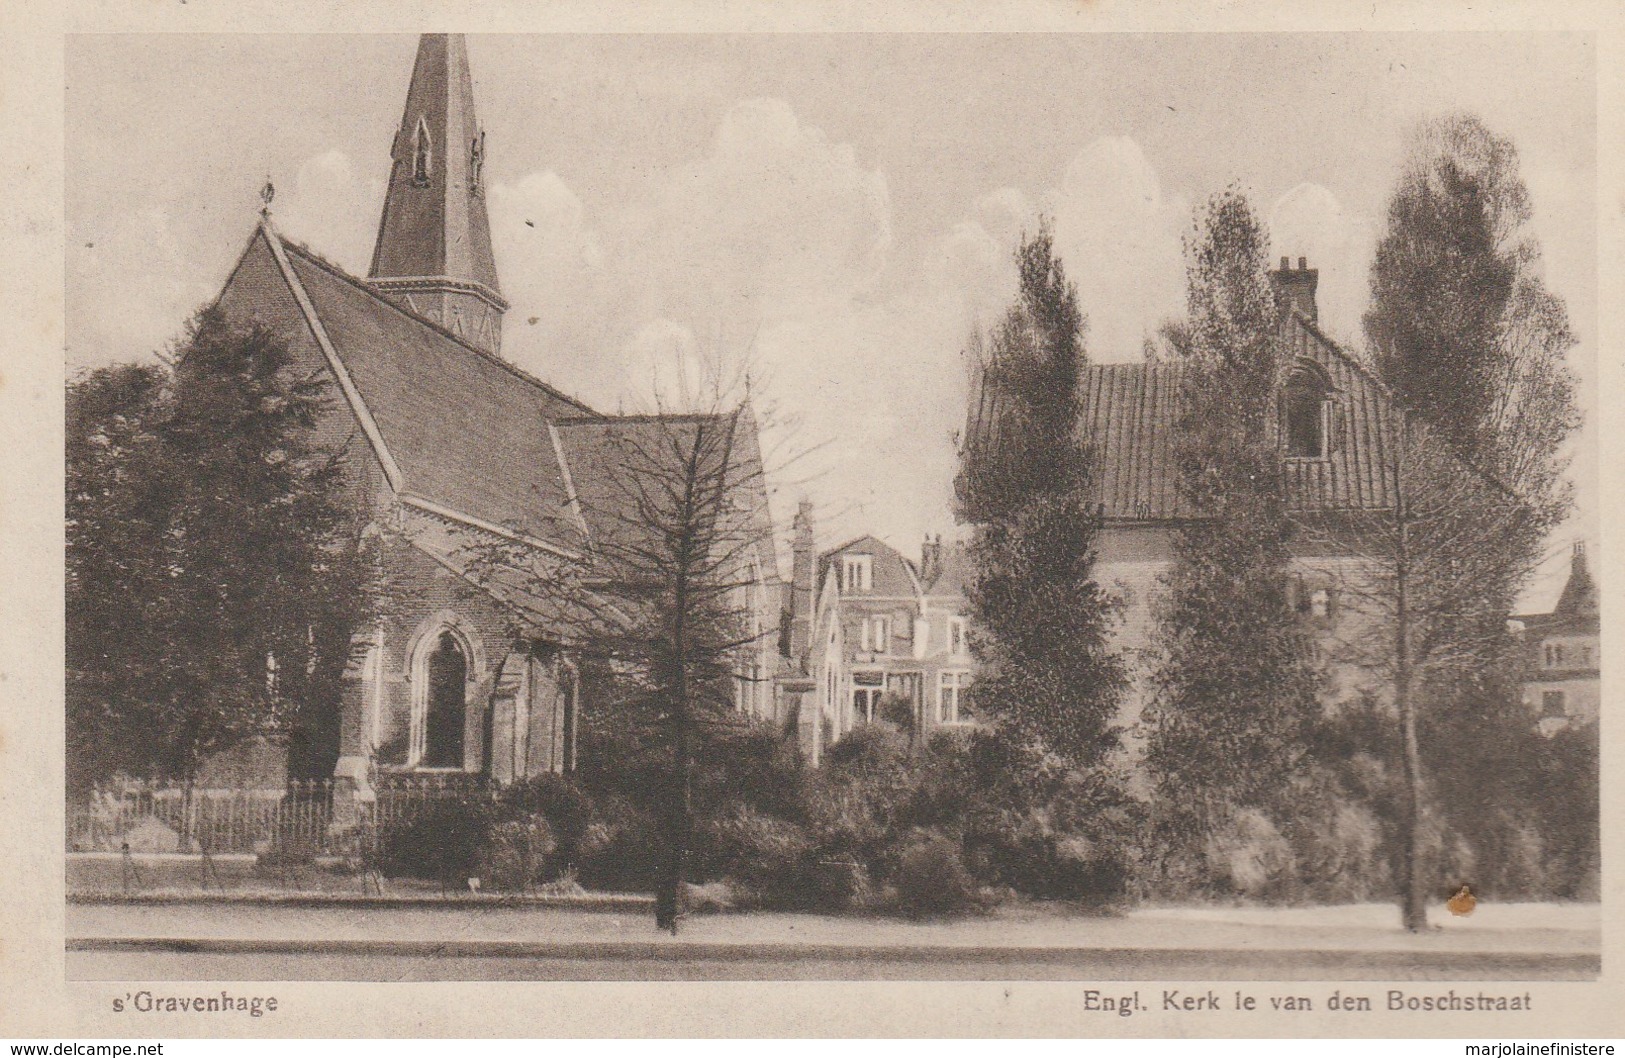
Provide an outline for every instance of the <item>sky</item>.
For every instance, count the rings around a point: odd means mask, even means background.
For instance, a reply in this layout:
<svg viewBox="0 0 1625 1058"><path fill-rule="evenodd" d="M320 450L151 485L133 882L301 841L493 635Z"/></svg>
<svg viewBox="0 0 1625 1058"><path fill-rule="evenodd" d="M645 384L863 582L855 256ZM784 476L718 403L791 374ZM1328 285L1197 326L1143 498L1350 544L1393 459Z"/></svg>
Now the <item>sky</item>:
<svg viewBox="0 0 1625 1058"><path fill-rule="evenodd" d="M507 300L503 355L533 374L607 412L678 403L718 363L731 375L748 371L769 454L780 521L803 495L813 499L825 545L871 531L913 556L924 533L958 534L952 518L953 437L964 421L966 337L996 319L1015 292L1013 248L1046 215L1089 322L1088 354L1101 363L1138 360L1145 337L1183 309L1182 239L1205 198L1234 185L1267 221L1275 251L1320 268L1320 320L1333 337L1358 350L1370 259L1412 127L1429 116L1467 109L1518 147L1547 283L1566 301L1580 344L1571 355L1589 424L1574 443L1577 514L1552 537L1551 557L1523 607L1546 609L1560 591L1572 542L1597 537L1596 345L1597 322L1595 44L1586 34L1290 34L470 36L477 108L487 132L487 188L497 262ZM416 41L410 36L125 35L70 37L67 56L67 355L70 371L156 355L218 290L257 222L261 185L273 178L277 228L359 276L367 269Z"/></svg>

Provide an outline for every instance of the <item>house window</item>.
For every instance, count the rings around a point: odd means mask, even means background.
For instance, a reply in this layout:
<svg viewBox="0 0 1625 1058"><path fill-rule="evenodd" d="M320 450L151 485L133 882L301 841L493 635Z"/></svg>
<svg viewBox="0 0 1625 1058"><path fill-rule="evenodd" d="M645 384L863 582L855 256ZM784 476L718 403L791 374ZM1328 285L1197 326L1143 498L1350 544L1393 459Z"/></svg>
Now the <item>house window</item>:
<svg viewBox="0 0 1625 1058"><path fill-rule="evenodd" d="M968 651L967 628L967 620L962 617L949 617L948 622L948 637L949 653L953 656L964 656Z"/></svg>
<svg viewBox="0 0 1625 1058"><path fill-rule="evenodd" d="M964 691L969 682L969 674L960 672L947 672L941 673L938 710L938 723L954 723L959 722Z"/></svg>
<svg viewBox="0 0 1625 1058"><path fill-rule="evenodd" d="M841 585L845 593L867 592L872 590L872 560L870 555L848 555L843 558L842 580Z"/></svg>
<svg viewBox="0 0 1625 1058"><path fill-rule="evenodd" d="M1549 668L1561 667L1566 661L1564 644L1558 643L1550 643L1545 645L1545 666Z"/></svg>
<svg viewBox="0 0 1625 1058"><path fill-rule="evenodd" d="M1292 578L1288 587L1288 603L1301 616L1308 619L1320 627L1329 627L1337 616L1338 600L1336 591L1332 588L1307 581L1300 575Z"/></svg>
<svg viewBox="0 0 1625 1058"><path fill-rule="evenodd" d="M876 718L883 693L883 675L879 672L856 672L853 674L852 707L854 720L858 722L871 722Z"/></svg>
<svg viewBox="0 0 1625 1058"><path fill-rule="evenodd" d="M884 616L875 616L864 620L861 640L863 649L870 652L884 654L890 652L890 619Z"/></svg>
<svg viewBox="0 0 1625 1058"><path fill-rule="evenodd" d="M468 661L455 635L443 631L427 660L428 687L420 762L425 767L461 768L464 763L464 731Z"/></svg>
<svg viewBox="0 0 1625 1058"><path fill-rule="evenodd" d="M1303 361L1289 378L1281 397L1282 419L1282 437L1288 458L1323 458L1329 455L1334 413L1330 381L1318 366Z"/></svg>
<svg viewBox="0 0 1625 1058"><path fill-rule="evenodd" d="M1560 718L1566 715L1564 691L1555 690L1542 692L1542 718Z"/></svg>

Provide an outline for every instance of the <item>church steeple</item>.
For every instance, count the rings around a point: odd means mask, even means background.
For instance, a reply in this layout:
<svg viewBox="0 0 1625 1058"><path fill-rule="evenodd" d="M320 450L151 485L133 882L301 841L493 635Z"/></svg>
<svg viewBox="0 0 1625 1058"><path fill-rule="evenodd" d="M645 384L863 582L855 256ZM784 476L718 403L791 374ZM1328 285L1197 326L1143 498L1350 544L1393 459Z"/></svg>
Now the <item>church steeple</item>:
<svg viewBox="0 0 1625 1058"><path fill-rule="evenodd" d="M372 284L386 295L492 353L500 352L502 315L509 306L501 296L492 249L483 182L486 136L475 115L472 82L464 37L456 34L423 34L420 40L403 116L392 147L393 164L369 276Z"/></svg>

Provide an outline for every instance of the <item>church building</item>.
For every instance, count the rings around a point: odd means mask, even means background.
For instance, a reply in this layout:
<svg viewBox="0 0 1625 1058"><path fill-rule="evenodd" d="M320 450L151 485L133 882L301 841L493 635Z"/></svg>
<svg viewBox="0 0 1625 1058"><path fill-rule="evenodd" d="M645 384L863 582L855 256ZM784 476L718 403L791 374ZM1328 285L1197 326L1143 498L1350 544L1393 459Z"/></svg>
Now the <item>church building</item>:
<svg viewBox="0 0 1625 1058"><path fill-rule="evenodd" d="M536 578L481 576L471 558L484 543L511 548L546 565L579 570L603 559L604 543L621 522L612 508L615 440L651 430L693 428L701 418L607 416L501 357L505 311L485 200L486 131L478 120L465 41L459 35L422 35L390 157L387 191L369 275L356 277L279 235L267 211L219 294L217 306L231 322L262 324L287 341L301 369L326 374L335 409L318 428L323 442L348 446L352 495L379 532L391 600L381 620L355 635L331 746L338 806L371 800L378 785L400 776L437 776L449 783L474 778L501 783L574 767L583 710L579 658L572 648L573 598L551 598ZM729 508L745 513L753 543L742 567L742 597L759 610L759 628L776 628L779 618L777 569L763 477L746 475ZM741 650L738 707L752 716L774 717L775 637L764 634ZM749 408L727 417L737 451L760 462Z"/></svg>

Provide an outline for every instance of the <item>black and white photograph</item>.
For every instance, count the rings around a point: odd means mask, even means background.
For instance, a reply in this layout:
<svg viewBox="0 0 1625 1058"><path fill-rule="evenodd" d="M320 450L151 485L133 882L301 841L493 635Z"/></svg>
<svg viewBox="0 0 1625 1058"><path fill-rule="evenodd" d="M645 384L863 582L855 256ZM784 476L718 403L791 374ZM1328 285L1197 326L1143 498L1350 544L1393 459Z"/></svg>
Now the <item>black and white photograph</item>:
<svg viewBox="0 0 1625 1058"><path fill-rule="evenodd" d="M822 982L834 1022L783 1021L759 1034L1521 1036L1595 997L1604 966L1603 587L1617 541L1605 534L1602 217L1617 225L1619 188L1603 147L1597 31L1305 32L480 32L463 32L76 32L62 37L62 306L61 419L61 664L39 724L61 728L60 815L60 951L65 986L129 1034L344 1033L342 1010L314 1011L323 987L361 1007L372 983L419 983L430 998L460 983L707 982L689 1030L726 1031L730 982ZM483 1026L369 1021L362 1035L528 1035L518 1007ZM1013 982L1065 1016L993 1014ZM883 997L918 994L941 1013L892 1015ZM589 1035L634 1033L605 1002Z"/></svg>

